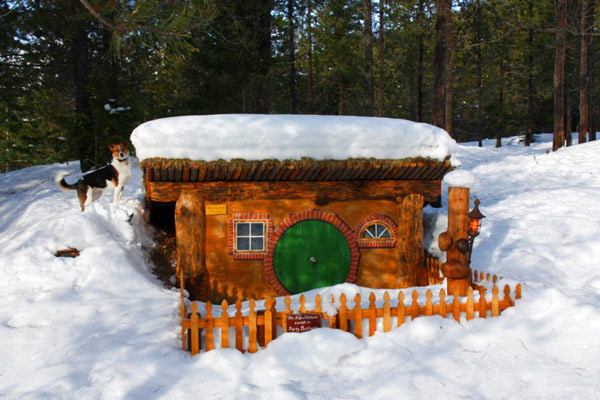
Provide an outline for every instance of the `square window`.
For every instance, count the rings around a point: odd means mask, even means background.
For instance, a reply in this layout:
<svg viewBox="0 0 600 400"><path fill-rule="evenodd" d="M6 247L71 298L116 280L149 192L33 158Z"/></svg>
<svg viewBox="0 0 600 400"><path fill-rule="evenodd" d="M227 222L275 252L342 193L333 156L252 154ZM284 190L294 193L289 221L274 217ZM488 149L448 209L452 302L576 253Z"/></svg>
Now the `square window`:
<svg viewBox="0 0 600 400"><path fill-rule="evenodd" d="M264 252L265 250L266 222L242 221L235 221L235 247L234 251L242 253L247 252Z"/></svg>

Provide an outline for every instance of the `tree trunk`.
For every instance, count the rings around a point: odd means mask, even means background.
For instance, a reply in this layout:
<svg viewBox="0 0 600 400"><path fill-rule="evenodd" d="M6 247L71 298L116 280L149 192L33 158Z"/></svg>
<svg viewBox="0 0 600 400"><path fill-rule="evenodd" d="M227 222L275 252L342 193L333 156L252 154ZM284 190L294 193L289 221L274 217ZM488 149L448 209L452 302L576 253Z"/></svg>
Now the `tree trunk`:
<svg viewBox="0 0 600 400"><path fill-rule="evenodd" d="M534 128L533 105L533 41L534 37L533 20L533 7L532 0L528 0L528 24L530 25L528 31L528 44L527 67L528 80L527 81L527 129L525 137L525 146L529 146L531 142Z"/></svg>
<svg viewBox="0 0 600 400"><path fill-rule="evenodd" d="M289 73L290 106L290 110L292 114L296 114L297 112L296 78L295 59L295 41L294 34L295 36L294 19L294 0L287 0L288 34L288 51Z"/></svg>
<svg viewBox="0 0 600 400"><path fill-rule="evenodd" d="M476 12L476 60L477 82L477 88L476 92L477 96L476 112L477 124L477 136L478 146L482 148L482 114L481 110L482 98L482 69L481 40L481 1L478 0L476 4L477 9Z"/></svg>
<svg viewBox="0 0 600 400"><path fill-rule="evenodd" d="M589 83L590 87L589 96L589 120L588 124L589 128L589 141L596 140L596 115L594 89L594 82L595 78L594 69L594 44L595 44L593 35L594 33L594 26L593 22L595 17L595 1L590 1L589 17L592 22L590 30L590 43L589 45L590 49L588 54L589 62Z"/></svg>
<svg viewBox="0 0 600 400"><path fill-rule="evenodd" d="M445 122L444 114L445 108L446 73L447 69L446 67L448 48L448 11L445 9L449 8L448 0L435 0L436 14L435 29L436 35L436 39L434 55L434 105L432 123L437 126L443 127Z"/></svg>
<svg viewBox="0 0 600 400"><path fill-rule="evenodd" d="M270 91L268 75L272 60L271 53L271 14L273 6L272 0L261 0L260 5L261 5L260 12L258 16L258 31L256 35L257 41L256 45L259 56L260 64L258 70L261 77L259 81L257 104L257 112L266 114L270 112Z"/></svg>
<svg viewBox="0 0 600 400"><path fill-rule="evenodd" d="M366 93L365 104L365 113L368 115L374 115L374 102L373 79L372 67L373 63L372 32L372 5L370 0L364 0L364 22L365 26L364 35L364 51L365 57L364 76Z"/></svg>
<svg viewBox="0 0 600 400"><path fill-rule="evenodd" d="M89 74L88 42L87 25L86 20L82 18L76 10L80 6L78 1L73 0L71 5L74 10L72 14L74 19L72 26L73 32L70 55L73 72L73 79L75 103L75 110L76 118L72 134L80 164L81 171L84 172L95 166L93 160L94 156L93 135L90 123L91 119L91 108L89 95L87 86Z"/></svg>
<svg viewBox="0 0 600 400"><path fill-rule="evenodd" d="M444 128L452 137L453 131L452 111L453 105L452 85L453 79L453 40L452 17L451 1L446 11L447 13L446 21L447 25L445 33L446 33L446 40L447 46L445 68L446 69L444 86L445 94L445 112L444 110L445 118Z"/></svg>
<svg viewBox="0 0 600 400"><path fill-rule="evenodd" d="M416 117L417 122L423 122L423 90L424 68L424 37L423 32L424 4L424 0L418 0L417 20L418 36L417 38L418 42L418 46L417 83L417 94Z"/></svg>
<svg viewBox="0 0 600 400"><path fill-rule="evenodd" d="M313 44L312 33L312 0L307 0L307 28L308 46L307 61L308 65L307 78L307 86L308 108L310 113L314 112L313 85L313 69L312 48Z"/></svg>
<svg viewBox="0 0 600 400"><path fill-rule="evenodd" d="M565 138L566 146L572 146L572 115L571 102L567 93L565 96Z"/></svg>
<svg viewBox="0 0 600 400"><path fill-rule="evenodd" d="M567 12L567 0L557 0L556 11L556 26L555 41L556 51L554 71L554 122L553 145L553 152L564 146L565 138L565 109L564 105L565 93L565 68L566 46Z"/></svg>
<svg viewBox="0 0 600 400"><path fill-rule="evenodd" d="M385 62L384 51L385 50L384 35L385 31L384 26L384 14L385 0L379 0L379 80L378 95L379 99L378 104L378 114L380 117L384 115L385 109L385 67L384 60Z"/></svg>
<svg viewBox="0 0 600 400"><path fill-rule="evenodd" d="M499 70L499 84L497 104L497 119L496 130L497 128L496 137L496 143L495 147L502 147L502 135L505 129L504 114L504 102L505 68L504 63L500 61Z"/></svg>
<svg viewBox="0 0 600 400"><path fill-rule="evenodd" d="M590 18L590 11L592 0L581 0L580 45L580 82L579 105L580 116L578 130L578 143L585 143L589 131L589 103L590 81L589 56L591 32L593 22Z"/></svg>

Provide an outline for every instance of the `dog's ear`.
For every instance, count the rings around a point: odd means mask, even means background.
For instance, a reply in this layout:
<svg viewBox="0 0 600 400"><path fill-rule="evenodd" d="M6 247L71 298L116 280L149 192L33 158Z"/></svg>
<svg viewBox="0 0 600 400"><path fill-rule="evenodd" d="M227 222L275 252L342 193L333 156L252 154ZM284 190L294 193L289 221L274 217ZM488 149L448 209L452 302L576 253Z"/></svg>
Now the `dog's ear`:
<svg viewBox="0 0 600 400"><path fill-rule="evenodd" d="M128 150L128 143L126 142L122 142L120 143L121 149L126 150Z"/></svg>
<svg viewBox="0 0 600 400"><path fill-rule="evenodd" d="M119 146L116 144L110 144L109 143L108 148L112 153L114 151L115 147Z"/></svg>

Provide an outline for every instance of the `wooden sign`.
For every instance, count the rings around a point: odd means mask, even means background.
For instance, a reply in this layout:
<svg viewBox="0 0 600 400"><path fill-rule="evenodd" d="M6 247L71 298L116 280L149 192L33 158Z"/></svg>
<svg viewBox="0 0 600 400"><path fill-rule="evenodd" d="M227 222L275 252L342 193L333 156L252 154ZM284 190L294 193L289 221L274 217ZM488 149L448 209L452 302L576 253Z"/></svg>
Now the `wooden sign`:
<svg viewBox="0 0 600 400"><path fill-rule="evenodd" d="M225 204L207 204L205 207L205 211L206 215L226 215L227 213L227 205Z"/></svg>
<svg viewBox="0 0 600 400"><path fill-rule="evenodd" d="M309 331L315 328L321 328L321 316L314 314L293 314L287 316L287 332L304 332Z"/></svg>

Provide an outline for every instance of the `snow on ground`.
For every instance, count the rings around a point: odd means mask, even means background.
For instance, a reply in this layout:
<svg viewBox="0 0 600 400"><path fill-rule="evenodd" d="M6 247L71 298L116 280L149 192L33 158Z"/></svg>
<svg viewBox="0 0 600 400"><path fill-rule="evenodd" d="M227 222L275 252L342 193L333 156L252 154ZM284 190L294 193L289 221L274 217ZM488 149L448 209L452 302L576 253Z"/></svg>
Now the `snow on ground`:
<svg viewBox="0 0 600 400"><path fill-rule="evenodd" d="M425 157L442 160L454 153L457 143L442 129L432 125L399 119L346 116L234 114L183 116L164 118L146 122L135 129L130 137L140 160L153 157L182 158L206 161L224 159L264 160L268 159L287 160L298 160L306 156L317 160L357 158L397 159L416 157Z"/></svg>
<svg viewBox="0 0 600 400"><path fill-rule="evenodd" d="M60 192L52 178L64 165L40 166L0 175L0 398L131 399L176 398L306 399L471 398L560 398L597 399L600 388L600 212L600 141L551 152L548 137L526 149L511 139L501 148L460 145L457 152L463 169L470 170L477 181L471 191L481 199L481 210L487 216L474 250L473 267L524 283L522 300L498 318L459 323L438 317L420 318L388 333L361 340L341 331L322 329L300 334L286 334L255 355L222 349L192 357L179 350L178 293L165 288L148 271L141 245L147 242L139 215L142 195L137 169L118 206L110 205L110 194L80 213L75 194ZM55 258L52 253L65 245L82 249L80 258Z"/></svg>

